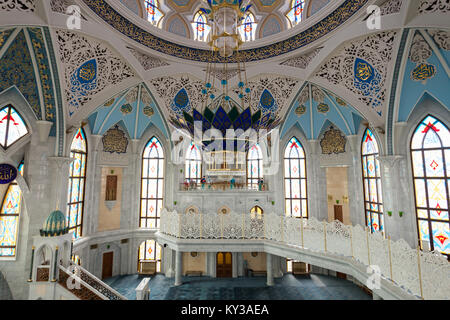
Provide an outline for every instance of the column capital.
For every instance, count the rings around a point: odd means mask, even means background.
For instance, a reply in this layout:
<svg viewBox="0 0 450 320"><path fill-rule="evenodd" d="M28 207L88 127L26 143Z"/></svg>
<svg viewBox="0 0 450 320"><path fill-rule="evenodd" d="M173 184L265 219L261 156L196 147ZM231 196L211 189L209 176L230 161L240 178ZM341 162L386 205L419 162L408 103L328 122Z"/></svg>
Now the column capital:
<svg viewBox="0 0 450 320"><path fill-rule="evenodd" d="M390 155L386 156L379 156L376 158L380 161L381 165L386 167L390 169L393 168L400 163L401 160L405 158L403 155Z"/></svg>

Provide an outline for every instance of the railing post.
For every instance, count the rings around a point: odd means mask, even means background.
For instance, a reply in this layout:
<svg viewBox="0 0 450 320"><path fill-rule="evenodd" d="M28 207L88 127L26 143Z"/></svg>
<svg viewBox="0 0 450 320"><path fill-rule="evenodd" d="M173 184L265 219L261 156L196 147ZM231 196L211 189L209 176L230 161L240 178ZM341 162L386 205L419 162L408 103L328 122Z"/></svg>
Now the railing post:
<svg viewBox="0 0 450 320"><path fill-rule="evenodd" d="M420 293L422 300L424 299L423 292L422 278L421 269L420 248L418 245L417 250L418 267L419 281L420 289Z"/></svg>
<svg viewBox="0 0 450 320"><path fill-rule="evenodd" d="M326 221L323 222L324 228L324 250L326 254L327 251L327 236L326 225Z"/></svg>
<svg viewBox="0 0 450 320"><path fill-rule="evenodd" d="M393 274L392 263L391 246L391 238L392 237L388 236L388 251L389 259L390 273L390 277L393 282Z"/></svg>
<svg viewBox="0 0 450 320"><path fill-rule="evenodd" d="M301 240L302 250L304 247L304 234L303 236L304 228L303 221L303 217L302 215L300 219L301 223Z"/></svg>
<svg viewBox="0 0 450 320"><path fill-rule="evenodd" d="M353 226L350 226L350 239L351 251L351 255L352 259L354 259L354 255L353 242Z"/></svg>
<svg viewBox="0 0 450 320"><path fill-rule="evenodd" d="M264 239L267 239L266 230L266 221L264 213L262 216L263 222L263 233Z"/></svg>
<svg viewBox="0 0 450 320"><path fill-rule="evenodd" d="M369 230L367 226L366 229L366 239L367 247L368 259L368 263L369 267L371 265L370 254L369 238Z"/></svg>
<svg viewBox="0 0 450 320"><path fill-rule="evenodd" d="M221 227L221 239L223 239L224 230L222 229L224 228L223 221L223 214L221 214L220 217L221 217L220 221Z"/></svg>
<svg viewBox="0 0 450 320"><path fill-rule="evenodd" d="M179 230L179 236L177 237L181 238L181 214L178 214L178 220L179 228L178 232Z"/></svg>
<svg viewBox="0 0 450 320"><path fill-rule="evenodd" d="M199 220L200 228L200 238L202 238L203 221L203 215L204 214L200 213L200 222Z"/></svg>
<svg viewBox="0 0 450 320"><path fill-rule="evenodd" d="M242 213L242 238L245 239L245 213Z"/></svg>

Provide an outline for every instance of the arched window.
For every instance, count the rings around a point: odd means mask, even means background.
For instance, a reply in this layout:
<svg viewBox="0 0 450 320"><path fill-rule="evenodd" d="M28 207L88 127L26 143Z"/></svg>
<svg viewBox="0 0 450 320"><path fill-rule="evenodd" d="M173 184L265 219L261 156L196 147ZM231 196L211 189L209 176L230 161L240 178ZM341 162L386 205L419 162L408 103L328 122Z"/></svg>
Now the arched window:
<svg viewBox="0 0 450 320"><path fill-rule="evenodd" d="M138 250L138 271L141 271L141 266L143 263L150 262L156 262L156 272L160 272L161 270L161 248L159 244L154 240L148 240L143 242L142 242Z"/></svg>
<svg viewBox="0 0 450 320"><path fill-rule="evenodd" d="M287 13L287 17L291 23L292 26L294 26L298 24L298 23L302 21L305 7L305 0L293 0L291 6L291 10Z"/></svg>
<svg viewBox="0 0 450 320"><path fill-rule="evenodd" d="M70 168L68 190L68 197L67 218L69 229L69 233L73 231L74 238L79 238L82 234L82 227L84 207L85 188L86 176L87 152L87 142L84 130L81 128L77 130L72 142L70 157L76 159L71 163Z"/></svg>
<svg viewBox="0 0 450 320"><path fill-rule="evenodd" d="M418 124L411 141L411 154L415 192L416 210L419 237L421 244L428 243L431 250L436 250L448 255L450 252L450 233L449 229L450 223L449 217L450 169L450 133L448 127L432 116L428 116Z"/></svg>
<svg viewBox="0 0 450 320"><path fill-rule="evenodd" d="M13 181L9 186L3 199L0 215L0 257L15 257L16 255L17 238L18 234L19 218L21 211L22 192L16 181ZM23 160L19 165L18 170L23 177Z"/></svg>
<svg viewBox="0 0 450 320"><path fill-rule="evenodd" d="M0 110L0 144L5 150L19 140L29 132L26 125L24 121L17 111L10 105L9 105Z"/></svg>
<svg viewBox="0 0 450 320"><path fill-rule="evenodd" d="M147 13L147 18L150 23L155 26L158 26L159 21L160 21L164 14L159 10L158 0L145 0L145 5Z"/></svg>
<svg viewBox="0 0 450 320"><path fill-rule="evenodd" d="M368 127L363 137L361 150L362 158L363 185L364 187L364 206L365 210L366 224L370 229L372 233L378 231L384 231L384 223L383 210L382 193L381 180L380 165L378 160L379 150L376 139L372 132Z"/></svg>
<svg viewBox="0 0 450 320"><path fill-rule="evenodd" d="M259 186L259 182L263 177L263 158L261 149L259 145L255 143L248 152L247 161L247 184L250 189L258 190Z"/></svg>
<svg viewBox="0 0 450 320"><path fill-rule="evenodd" d="M201 177L202 171L202 162L200 152L196 145L192 141L186 153L185 176L188 182L193 181L197 184L200 184L202 176Z"/></svg>
<svg viewBox="0 0 450 320"><path fill-rule="evenodd" d="M192 25L194 32L194 40L202 41L206 42L211 29L210 25L209 25L205 14L199 11L195 14L194 19L194 23L193 21Z"/></svg>
<svg viewBox="0 0 450 320"><path fill-rule="evenodd" d="M143 154L142 173L141 200L140 228L159 228L159 224L160 214L163 207L164 165L164 153L163 148L159 140L155 136L148 141Z"/></svg>
<svg viewBox="0 0 450 320"><path fill-rule="evenodd" d="M301 144L297 138L293 137L289 142L285 149L284 158L285 195L285 208L286 216L299 217L308 217L307 198L307 186L306 163L306 159L304 150Z"/></svg>
<svg viewBox="0 0 450 320"><path fill-rule="evenodd" d="M255 18L252 13L248 12L243 19L241 24L238 29L241 37L241 40L245 42L247 41L251 41L255 40L257 25Z"/></svg>
<svg viewBox="0 0 450 320"><path fill-rule="evenodd" d="M264 212L262 208L258 206L256 206L252 208L250 212L252 220L253 219L262 219L262 217Z"/></svg>

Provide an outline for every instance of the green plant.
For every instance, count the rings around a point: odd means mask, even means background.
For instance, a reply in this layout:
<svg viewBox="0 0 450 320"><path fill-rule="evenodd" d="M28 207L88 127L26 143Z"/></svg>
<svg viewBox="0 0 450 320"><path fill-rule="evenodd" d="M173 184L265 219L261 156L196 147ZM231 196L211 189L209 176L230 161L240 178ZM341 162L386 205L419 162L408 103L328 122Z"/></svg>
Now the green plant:
<svg viewBox="0 0 450 320"><path fill-rule="evenodd" d="M392 216L392 211L389 211L387 212L388 216Z"/></svg>
<svg viewBox="0 0 450 320"><path fill-rule="evenodd" d="M174 205L177 205L177 201L174 201Z"/></svg>
<svg viewBox="0 0 450 320"><path fill-rule="evenodd" d="M272 205L275 205L275 201L272 201Z"/></svg>
<svg viewBox="0 0 450 320"><path fill-rule="evenodd" d="M402 217L404 213L403 211L400 211L399 214L400 217Z"/></svg>
<svg viewBox="0 0 450 320"><path fill-rule="evenodd" d="M339 204L340 202L340 200L336 200L336 204Z"/></svg>

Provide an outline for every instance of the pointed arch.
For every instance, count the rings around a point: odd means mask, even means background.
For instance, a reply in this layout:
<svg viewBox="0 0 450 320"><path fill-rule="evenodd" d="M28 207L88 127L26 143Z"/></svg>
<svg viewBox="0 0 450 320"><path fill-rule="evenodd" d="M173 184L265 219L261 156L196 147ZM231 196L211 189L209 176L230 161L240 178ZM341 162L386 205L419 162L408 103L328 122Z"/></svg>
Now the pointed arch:
<svg viewBox="0 0 450 320"><path fill-rule="evenodd" d="M144 150L142 160L141 191L140 228L159 228L159 224L160 214L163 207L164 177L164 161L165 159L163 147L159 139L154 135L148 142Z"/></svg>
<svg viewBox="0 0 450 320"><path fill-rule="evenodd" d="M256 34L257 25L255 17L251 12L247 12L243 18L242 17L242 22L240 26L238 27L238 31L243 42L251 41L255 40Z"/></svg>
<svg viewBox="0 0 450 320"><path fill-rule="evenodd" d="M25 136L29 133L28 127L22 117L11 104L9 104L0 110L0 144L3 148L5 150Z"/></svg>
<svg viewBox="0 0 450 320"><path fill-rule="evenodd" d="M85 191L86 177L87 163L88 149L86 135L83 128L79 128L76 132L71 145L70 157L75 159L70 165L68 189L68 197L66 218L69 228L69 232L73 232L74 239L82 236L83 222L83 216L85 200Z"/></svg>
<svg viewBox="0 0 450 320"><path fill-rule="evenodd" d="M364 205L366 226L369 227L372 233L379 231L385 231L384 222L382 193L381 176L381 167L377 158L380 152L376 138L370 128L367 128L363 136L361 144L361 156L364 200Z"/></svg>
<svg viewBox="0 0 450 320"><path fill-rule="evenodd" d="M194 33L194 40L201 41L205 42L208 41L208 37L211 30L211 26L208 23L207 17L206 16L203 12L199 11L194 15L194 19L192 23L192 25L191 23Z"/></svg>
<svg viewBox="0 0 450 320"><path fill-rule="evenodd" d="M307 184L306 161L306 155L303 147L299 140L294 135L288 143L284 151L284 170L285 192L285 216L300 217L308 218L307 193Z"/></svg>
<svg viewBox="0 0 450 320"><path fill-rule="evenodd" d="M142 272L142 264L149 262L156 262L156 272L161 272L161 246L154 240L146 240L141 243L138 249L138 272Z"/></svg>
<svg viewBox="0 0 450 320"><path fill-rule="evenodd" d="M263 216L264 212L264 211L261 207L257 206L255 206L250 210L251 218L252 219L256 219L261 220Z"/></svg>
<svg viewBox="0 0 450 320"><path fill-rule="evenodd" d="M186 152L185 173L185 177L188 183L192 181L199 185L201 181L202 177L202 160L200 151L198 147L192 142L191 142Z"/></svg>
<svg viewBox="0 0 450 320"><path fill-rule="evenodd" d="M449 198L450 188L450 132L448 127L438 119L428 114L419 124L416 128L410 142L411 159L415 197L416 216L419 240L422 248L424 243L428 243L431 250L436 250L448 255L450 255L450 225L449 212L450 202Z"/></svg>
<svg viewBox="0 0 450 320"><path fill-rule="evenodd" d="M249 189L256 190L260 189L260 182L263 178L263 156L262 151L260 145L256 143L249 149L247 157L247 184Z"/></svg>
<svg viewBox="0 0 450 320"><path fill-rule="evenodd" d="M291 4L291 8L286 15L286 16L290 22L292 27L296 26L296 25L302 21L305 16L305 0L292 0Z"/></svg>
<svg viewBox="0 0 450 320"><path fill-rule="evenodd" d="M5 257L12 258L16 256L16 252L19 229L19 220L22 208L22 192L16 180L10 183L3 199L0 214L0 257ZM18 167L18 171L23 177L23 171L24 161L22 160Z"/></svg>
<svg viewBox="0 0 450 320"><path fill-rule="evenodd" d="M159 23L163 17L164 16L163 12L159 9L159 5L158 0L145 0L145 8L147 12L147 20L154 26L159 27Z"/></svg>

